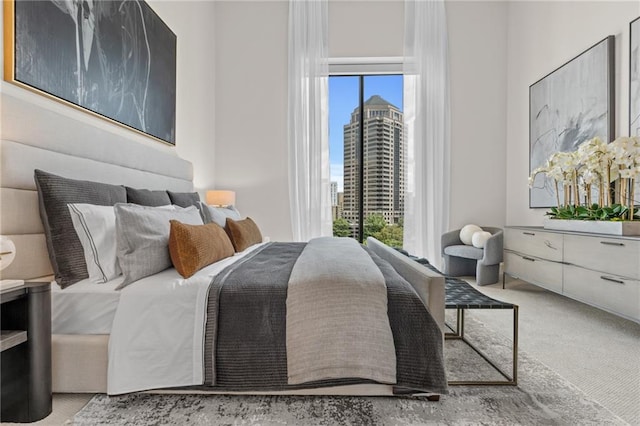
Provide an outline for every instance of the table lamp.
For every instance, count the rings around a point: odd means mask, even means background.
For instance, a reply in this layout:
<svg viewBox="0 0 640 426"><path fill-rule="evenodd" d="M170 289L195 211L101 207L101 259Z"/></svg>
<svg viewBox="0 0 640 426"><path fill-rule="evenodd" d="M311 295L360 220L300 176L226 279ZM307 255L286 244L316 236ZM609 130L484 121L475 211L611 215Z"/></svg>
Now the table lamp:
<svg viewBox="0 0 640 426"><path fill-rule="evenodd" d="M210 190L206 192L206 203L213 206L220 207L232 206L235 205L235 201L236 195L234 191L226 190Z"/></svg>

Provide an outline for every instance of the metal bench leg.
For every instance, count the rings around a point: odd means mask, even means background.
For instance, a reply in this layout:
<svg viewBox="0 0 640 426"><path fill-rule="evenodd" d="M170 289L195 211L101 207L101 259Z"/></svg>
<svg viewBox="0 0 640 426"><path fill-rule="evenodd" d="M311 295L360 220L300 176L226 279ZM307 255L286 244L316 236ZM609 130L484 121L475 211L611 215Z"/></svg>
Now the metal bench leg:
<svg viewBox="0 0 640 426"><path fill-rule="evenodd" d="M453 329L450 325L446 324L444 325L452 331L445 333L445 339L464 339L464 308L456 308L456 329Z"/></svg>
<svg viewBox="0 0 640 426"><path fill-rule="evenodd" d="M518 335L519 313L519 306L514 304L513 313L513 350L512 373L512 380L514 385L517 385L517 380L518 358L518 341L519 333Z"/></svg>
<svg viewBox="0 0 640 426"><path fill-rule="evenodd" d="M511 377L506 373L492 361L481 351L464 337L464 309L458 309L459 316L458 319L458 336L451 338L459 338L464 342L479 355L490 365L506 379L506 381L463 380L459 381L449 381L448 384L452 386L463 385L517 385L517 365L518 343L518 322L519 318L518 305L513 305L513 331L512 354L512 372Z"/></svg>

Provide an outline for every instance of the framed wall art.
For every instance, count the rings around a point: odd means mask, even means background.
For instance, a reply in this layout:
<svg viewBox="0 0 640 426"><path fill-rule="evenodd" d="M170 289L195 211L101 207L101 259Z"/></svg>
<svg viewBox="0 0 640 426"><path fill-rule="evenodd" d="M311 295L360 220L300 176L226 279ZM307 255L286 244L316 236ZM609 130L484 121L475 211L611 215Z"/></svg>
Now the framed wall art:
<svg viewBox="0 0 640 426"><path fill-rule="evenodd" d="M629 93L629 136L640 136L640 17L630 23L630 51L629 55L630 61L629 74L630 78Z"/></svg>
<svg viewBox="0 0 640 426"><path fill-rule="evenodd" d="M136 130L164 142L175 145L176 126L176 36L144 0L67 1L63 0L4 0L5 54L5 80Z"/></svg>
<svg viewBox="0 0 640 426"><path fill-rule="evenodd" d="M615 133L614 65L615 43L615 36L609 36L602 40L530 86L529 90L530 108L529 113L530 119L529 160L530 172L536 168L545 164L550 155L559 151L568 152L576 150L581 143L597 136L610 143ZM548 208L556 205L555 187L553 180L542 174L538 174L530 191L530 208Z"/></svg>

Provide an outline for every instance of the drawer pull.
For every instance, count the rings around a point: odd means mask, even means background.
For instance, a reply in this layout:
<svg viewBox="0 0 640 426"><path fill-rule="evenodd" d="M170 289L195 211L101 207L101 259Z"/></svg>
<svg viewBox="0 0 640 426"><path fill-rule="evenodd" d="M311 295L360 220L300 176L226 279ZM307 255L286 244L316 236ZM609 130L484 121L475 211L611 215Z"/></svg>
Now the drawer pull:
<svg viewBox="0 0 640 426"><path fill-rule="evenodd" d="M601 241L599 242L604 245L619 246L623 247L624 245L624 243L617 242Z"/></svg>
<svg viewBox="0 0 640 426"><path fill-rule="evenodd" d="M530 257L524 256L521 257L525 260L527 260L533 262L535 262L535 259Z"/></svg>
<svg viewBox="0 0 640 426"><path fill-rule="evenodd" d="M623 284L624 286L625 282L624 281L609 277L605 276L603 276L599 277L603 280L616 283L619 284Z"/></svg>
<svg viewBox="0 0 640 426"><path fill-rule="evenodd" d="M535 233L529 232L523 232L523 235L535 236Z"/></svg>

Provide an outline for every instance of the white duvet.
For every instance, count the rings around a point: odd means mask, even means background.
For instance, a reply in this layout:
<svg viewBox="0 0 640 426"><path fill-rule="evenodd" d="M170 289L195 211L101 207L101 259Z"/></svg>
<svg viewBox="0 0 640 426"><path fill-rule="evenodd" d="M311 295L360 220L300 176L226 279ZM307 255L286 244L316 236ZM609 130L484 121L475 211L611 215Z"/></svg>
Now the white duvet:
<svg viewBox="0 0 640 426"><path fill-rule="evenodd" d="M188 279L184 279L172 268L133 283L121 291L119 304L114 319L109 344L108 385L107 390L110 395L160 388L196 385L202 385L204 377L203 339L209 283L217 273L261 245L252 247L234 256L215 263L204 268Z"/></svg>

